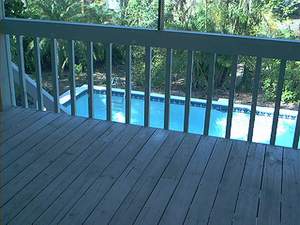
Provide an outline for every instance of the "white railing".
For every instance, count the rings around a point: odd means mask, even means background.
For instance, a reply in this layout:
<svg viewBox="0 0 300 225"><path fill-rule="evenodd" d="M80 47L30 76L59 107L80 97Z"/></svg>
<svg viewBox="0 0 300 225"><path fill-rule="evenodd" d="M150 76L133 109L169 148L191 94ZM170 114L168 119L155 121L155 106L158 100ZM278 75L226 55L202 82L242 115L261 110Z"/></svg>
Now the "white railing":
<svg viewBox="0 0 300 225"><path fill-rule="evenodd" d="M31 97L33 102L36 103L38 109L39 108L43 108L43 110L54 111L54 100L52 95L44 89L41 89L41 93L42 99L38 101L39 91L39 87L37 87L38 82L32 79L30 75L29 75L24 72L23 72L20 80L20 72L18 66L12 62L11 66L12 68L12 72L15 84L16 84L22 88L21 86L25 87L26 89L26 94L25 98L23 98L22 106L24 107L28 107L28 103L27 96ZM59 105L61 111L67 113L66 109L63 105ZM42 102L42 106L37 105L40 104L37 102ZM20 83L20 81L25 83Z"/></svg>
<svg viewBox="0 0 300 225"><path fill-rule="evenodd" d="M151 85L151 60L152 48L155 47L167 49L165 83L165 101L164 128L169 130L170 110L170 97L173 49L183 49L188 51L187 66L187 72L185 81L186 91L184 117L184 131L189 132L189 117L194 59L194 51L201 51L209 53L209 73L207 97L204 130L204 136L209 134L215 71L217 55L219 54L232 56L232 71L225 138L230 138L236 82L236 74L238 61L240 56L256 56L256 70L253 84L252 101L247 141L252 141L257 104L258 90L261 74L262 58L280 59L280 71L278 75L278 81L271 134L270 144L275 145L281 99L287 60L300 61L300 41L295 41L249 37L193 32L184 32L164 30L156 30L86 24L35 20L3 18L0 23L0 33L4 35L16 35L18 43L18 63L20 80L24 79L24 59L22 47L22 36L35 37L34 46L36 63L38 105L40 110L43 106L42 98L39 38L51 38L51 56L54 93L54 111L59 112L58 74L57 67L57 39L69 40L69 63L71 67L70 74L71 111L72 115L76 115L74 58L74 41L85 41L87 45L87 60L89 117L94 117L93 98L93 42L100 42L105 44L106 60L106 93L107 121L112 119L112 90L111 85L112 63L112 44L119 44L126 45L126 68L125 113L126 123L130 123L131 107L131 45L145 46L145 65L144 126L149 126L150 99ZM294 136L293 147L298 148L300 128L300 112L298 114ZM26 89L24 82L21 82L22 90L22 101L25 108L27 103L25 95Z"/></svg>

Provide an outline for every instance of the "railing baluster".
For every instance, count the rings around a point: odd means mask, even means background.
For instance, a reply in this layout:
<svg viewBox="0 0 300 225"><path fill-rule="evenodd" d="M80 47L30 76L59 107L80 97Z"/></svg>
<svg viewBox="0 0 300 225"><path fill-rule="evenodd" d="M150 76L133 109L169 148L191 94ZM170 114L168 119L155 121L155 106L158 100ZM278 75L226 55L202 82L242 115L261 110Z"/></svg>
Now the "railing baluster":
<svg viewBox="0 0 300 225"><path fill-rule="evenodd" d="M34 40L34 44L35 60L35 72L36 76L37 92L37 98L38 110L43 110L43 104L42 87L42 77L41 64L40 47L39 45L40 41L38 37L37 36Z"/></svg>
<svg viewBox="0 0 300 225"><path fill-rule="evenodd" d="M171 49L167 49L167 56L166 65L165 84L165 96L164 115L164 129L169 129L170 123L170 102L171 86L171 82L172 64L173 59L172 61L173 50Z"/></svg>
<svg viewBox="0 0 300 225"><path fill-rule="evenodd" d="M277 87L276 92L276 97L274 113L273 118L272 128L270 142L271 145L274 145L276 140L276 136L278 123L279 114L280 110L280 106L282 94L283 89L284 81L286 66L286 60L282 60L280 64L280 70Z"/></svg>
<svg viewBox="0 0 300 225"><path fill-rule="evenodd" d="M247 141L252 142L254 126L255 119L256 113L257 101L258 91L261 74L262 58L260 57L259 56L256 60L256 69L252 87L253 88L252 93L252 100L250 117L248 133Z"/></svg>
<svg viewBox="0 0 300 225"><path fill-rule="evenodd" d="M193 71L194 55L193 51L189 50L188 53L188 57L187 72L185 85L186 90L185 97L185 102L184 121L184 132L188 132L189 130L189 125L190 107L191 98L192 84L192 75Z"/></svg>
<svg viewBox="0 0 300 225"><path fill-rule="evenodd" d="M300 133L300 102L298 108L298 113L297 118L295 130L293 144L293 148L296 149L298 148Z"/></svg>
<svg viewBox="0 0 300 225"><path fill-rule="evenodd" d="M131 47L132 46L128 45L126 51L126 76L125 99L126 103L125 114L125 122L128 124L130 124L131 116Z"/></svg>
<svg viewBox="0 0 300 225"><path fill-rule="evenodd" d="M87 45L87 67L88 85L88 110L89 118L93 118L94 116L94 95L93 76L93 72L94 74L93 67L93 44L92 42L88 42Z"/></svg>
<svg viewBox="0 0 300 225"><path fill-rule="evenodd" d="M225 138L230 138L231 136L231 130L232 122L233 110L235 94L236 78L237 72L238 56L233 56L232 63L231 81L230 88L229 98L228 107L227 119L226 130Z"/></svg>
<svg viewBox="0 0 300 225"><path fill-rule="evenodd" d="M71 104L71 115L76 115L76 93L75 72L75 62L74 45L74 41L72 40L71 39L68 43L69 47L69 78L70 86Z"/></svg>
<svg viewBox="0 0 300 225"><path fill-rule="evenodd" d="M209 133L210 119L212 105L212 101L214 86L215 69L216 61L216 54L210 54L209 66L208 87L207 97L206 108L205 117L204 130L203 134L206 135L210 134Z"/></svg>
<svg viewBox="0 0 300 225"><path fill-rule="evenodd" d="M17 36L17 47L18 59L19 77L21 94L21 98L22 106L26 108L28 107L27 93L26 89L26 85L24 76L25 72L24 59L24 55L23 40L23 36Z"/></svg>
<svg viewBox="0 0 300 225"><path fill-rule="evenodd" d="M106 45L106 119L109 121L113 120L112 119L112 92L111 85L112 67L112 45L113 44L109 43L107 44Z"/></svg>
<svg viewBox="0 0 300 225"><path fill-rule="evenodd" d="M59 112L60 111L59 104L59 89L58 72L58 62L57 41L56 39L52 39L51 42L51 62L52 66L53 84L53 88L54 106L54 110L55 112Z"/></svg>
<svg viewBox="0 0 300 225"><path fill-rule="evenodd" d="M0 81L1 79L0 86L0 111L2 111L8 109L13 106L16 106L15 92L13 74L11 63L11 56L10 39L9 35L3 33L6 33L1 31L0 36ZM0 8L0 20L3 20L5 17L4 1L1 1Z"/></svg>
<svg viewBox="0 0 300 225"><path fill-rule="evenodd" d="M147 127L149 126L150 122L150 102L151 84L151 78L152 60L152 48L150 47L146 47L145 56L145 61L146 65L145 66L145 86L144 105L144 126Z"/></svg>

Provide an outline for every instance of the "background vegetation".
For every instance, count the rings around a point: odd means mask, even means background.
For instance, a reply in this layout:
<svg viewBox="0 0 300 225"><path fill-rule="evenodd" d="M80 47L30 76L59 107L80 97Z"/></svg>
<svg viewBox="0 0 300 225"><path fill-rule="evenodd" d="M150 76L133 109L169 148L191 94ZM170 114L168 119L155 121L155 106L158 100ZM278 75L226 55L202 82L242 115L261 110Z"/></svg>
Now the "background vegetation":
<svg viewBox="0 0 300 225"><path fill-rule="evenodd" d="M300 31L290 29L289 26L282 26L292 19L300 19L300 3L296 0L200 0L196 1L184 0L166 1L165 18L165 25L167 29L186 30L255 36L262 36L292 39L299 39ZM116 24L120 25L150 28L157 28L157 16L158 0L121 0L119 9L110 10L108 4L102 0L8 0L5 4L7 16L14 17L58 20L105 24ZM279 60L264 59L261 86L259 100L259 104L270 104L274 101L279 68ZM288 107L292 107L300 100L300 62L288 62L286 78L284 85L283 101ZM242 102L251 102L252 79L255 68L255 57L240 57L239 62L242 73L237 88L238 92L237 99ZM198 97L205 97L207 82L208 65L206 53L196 52L193 79L193 96ZM229 56L219 55L217 62L215 85L215 98L227 97L230 79L231 65L231 60ZM174 55L174 65L172 77L172 89L179 95L184 94L184 80L186 72L186 51L175 50ZM153 89L158 92L163 91L166 53L165 49L153 49ZM133 85L135 89L142 89L144 77L144 48L135 46L133 50ZM114 85L120 87L124 86L124 46L113 45L113 63ZM85 55L86 49L85 44L81 42L76 42L76 60L77 84L86 83L85 73L86 67ZM61 91L65 91L68 87L67 79L68 73L66 42L59 40L59 51ZM97 85L105 82L104 67L104 47L100 44L95 44L94 49L95 68L97 72L95 77ZM51 80L49 74L51 66L50 57L49 40L43 38L41 42L43 69L46 83L45 87L51 91ZM25 37L25 57L27 73L34 74L33 42L31 38Z"/></svg>

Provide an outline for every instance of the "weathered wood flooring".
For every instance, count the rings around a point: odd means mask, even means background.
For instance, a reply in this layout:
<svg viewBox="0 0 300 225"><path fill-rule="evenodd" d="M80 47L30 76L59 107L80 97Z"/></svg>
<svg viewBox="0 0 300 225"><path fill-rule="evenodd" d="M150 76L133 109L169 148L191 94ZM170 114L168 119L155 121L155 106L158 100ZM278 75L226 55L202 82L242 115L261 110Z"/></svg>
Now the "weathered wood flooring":
<svg viewBox="0 0 300 225"><path fill-rule="evenodd" d="M147 225L164 224L174 225L181 224L191 225L195 224L208 225L300 225L300 152L284 148L203 136L88 119L26 109L16 108L0 114L0 171L1 175L0 190L1 199L0 204L0 224L13 224L22 225L37 224L41 225L56 224L70 225L81 224L117 224L122 225L143 224Z"/></svg>

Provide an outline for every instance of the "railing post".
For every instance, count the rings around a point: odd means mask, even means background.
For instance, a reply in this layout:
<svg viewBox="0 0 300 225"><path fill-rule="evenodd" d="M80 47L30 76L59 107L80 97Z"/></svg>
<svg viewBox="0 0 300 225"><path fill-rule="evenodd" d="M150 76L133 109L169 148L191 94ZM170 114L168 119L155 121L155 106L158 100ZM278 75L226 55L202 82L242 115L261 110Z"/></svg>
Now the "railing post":
<svg viewBox="0 0 300 225"><path fill-rule="evenodd" d="M297 117L295 130L294 134L293 147L295 149L297 149L299 146L298 147L300 135L300 102L298 108L298 113Z"/></svg>
<svg viewBox="0 0 300 225"><path fill-rule="evenodd" d="M11 58L10 47L9 36L5 34L1 33L0 34L0 111L3 111L11 107L16 105L15 99L14 84L12 71L11 64ZM2 0L1 0L0 9L0 20L4 19L5 17L4 1Z"/></svg>

